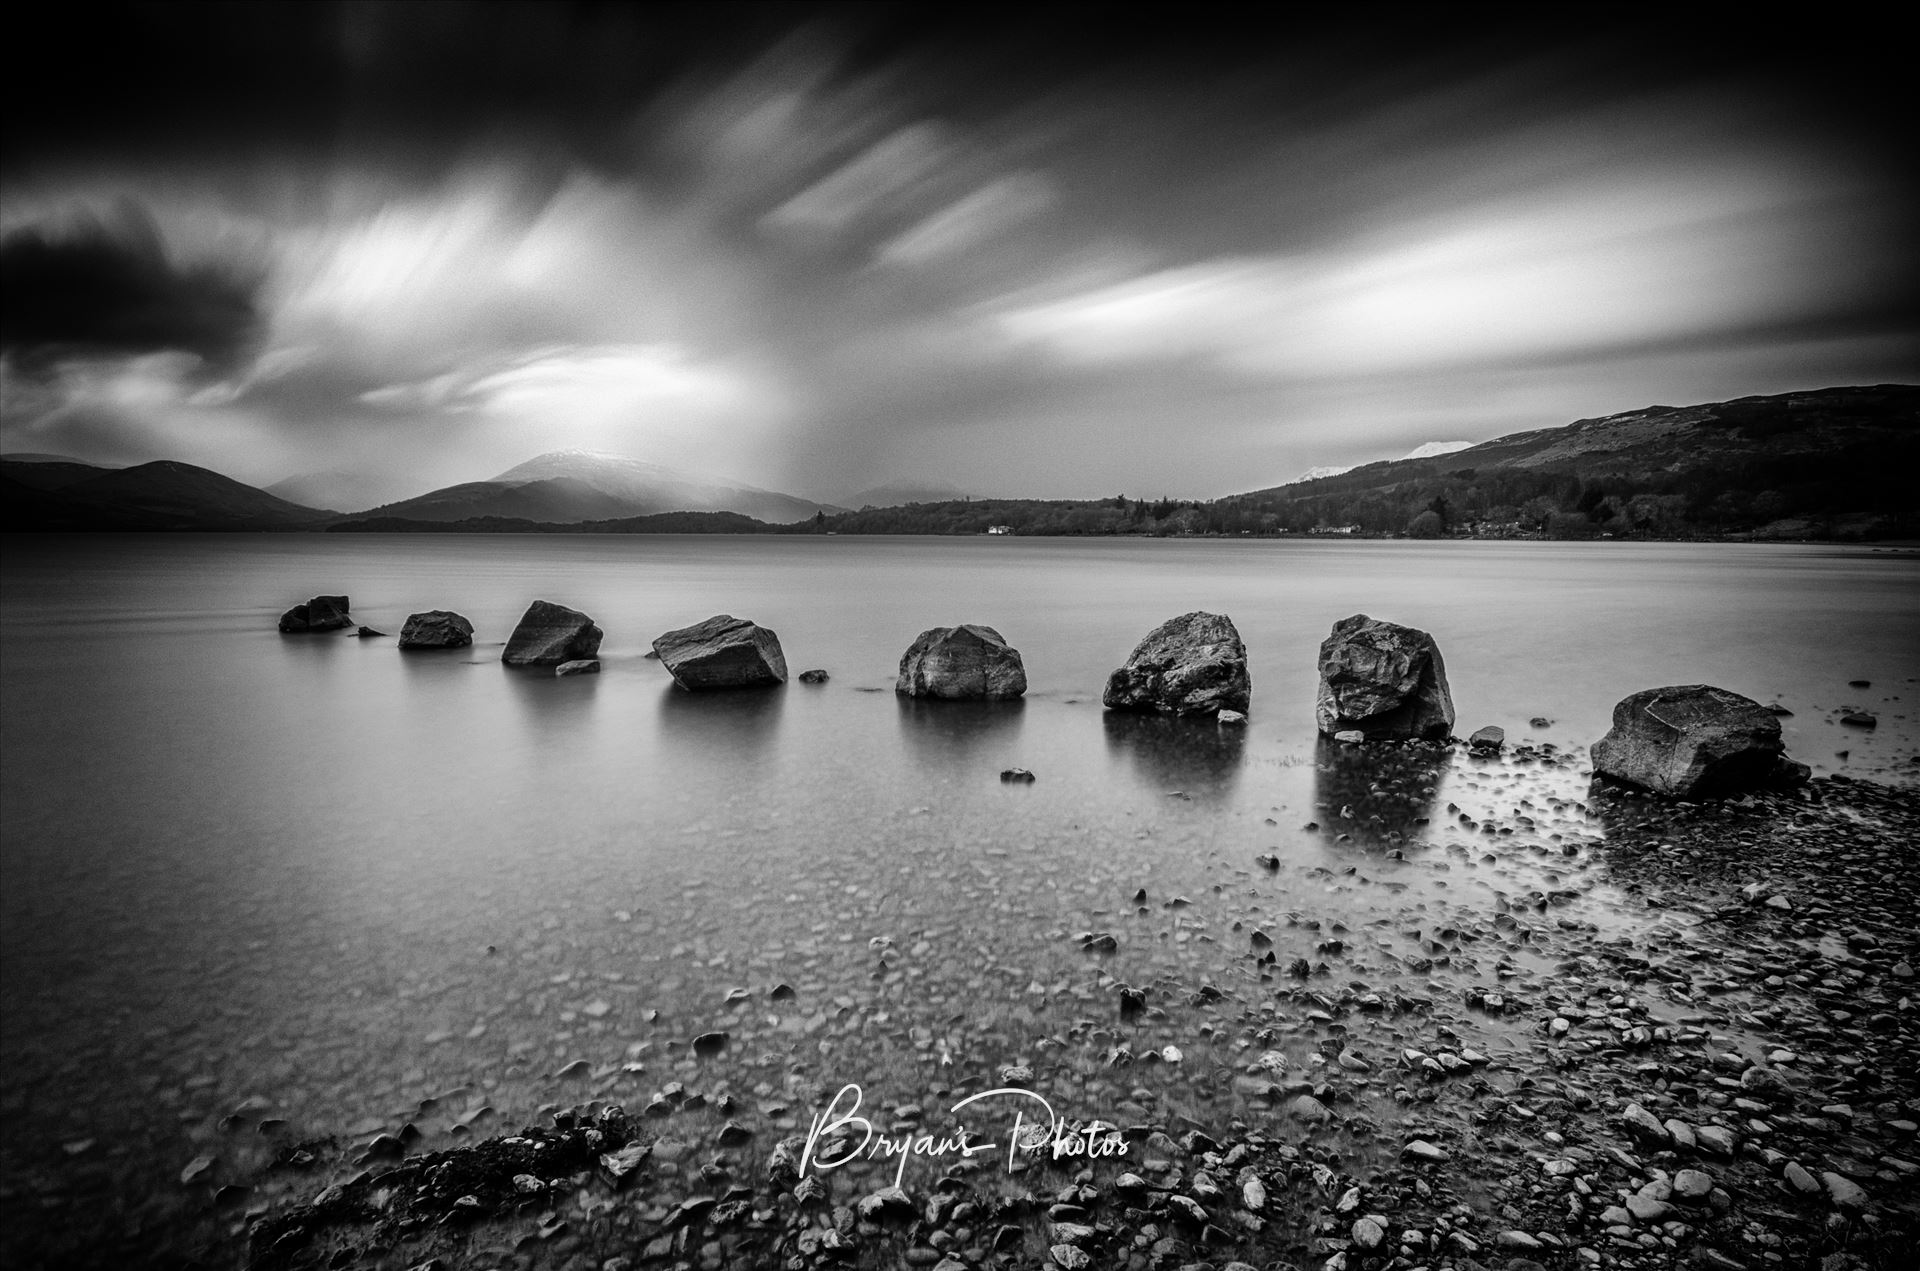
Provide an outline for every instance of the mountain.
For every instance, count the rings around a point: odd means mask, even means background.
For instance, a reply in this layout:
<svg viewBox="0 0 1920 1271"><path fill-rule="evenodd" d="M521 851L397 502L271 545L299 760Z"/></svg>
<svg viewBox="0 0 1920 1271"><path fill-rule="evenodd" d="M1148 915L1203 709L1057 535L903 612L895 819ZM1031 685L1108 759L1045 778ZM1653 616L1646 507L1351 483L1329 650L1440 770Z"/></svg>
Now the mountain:
<svg viewBox="0 0 1920 1271"><path fill-rule="evenodd" d="M1400 458L1404 460L1410 460L1436 457L1471 447L1476 443L1469 441L1426 442ZM1338 466L1317 466L1302 473L1287 484L1297 485L1302 483L1340 475L1353 470L1356 465Z"/></svg>
<svg viewBox="0 0 1920 1271"><path fill-rule="evenodd" d="M0 462L11 480L34 489L45 491L59 490L116 470L65 457L36 455L30 456L10 454L0 457Z"/></svg>
<svg viewBox="0 0 1920 1271"><path fill-rule="evenodd" d="M319 508L364 508L408 497L419 485L393 469L383 469L373 473L352 472L339 470L299 474L264 487L267 493L296 504Z"/></svg>
<svg viewBox="0 0 1920 1271"><path fill-rule="evenodd" d="M76 465L103 470L114 470L125 465L91 463L71 456L37 452L10 452L0 455L0 462L9 462L43 464L61 464Z"/></svg>
<svg viewBox="0 0 1920 1271"><path fill-rule="evenodd" d="M1470 448L1477 443L1462 440L1458 441L1431 442L1425 443L1400 458L1404 460L1411 460L1437 457Z"/></svg>
<svg viewBox="0 0 1920 1271"><path fill-rule="evenodd" d="M295 504L210 470L174 461L157 461L122 469L102 469L66 461L18 461L10 458L0 463L7 503L3 516L5 528L39 530L265 530L315 527L336 514Z"/></svg>
<svg viewBox="0 0 1920 1271"><path fill-rule="evenodd" d="M969 492L952 486L936 483L895 480L861 490L846 497L841 502L851 508L884 508L920 503L938 503L969 499Z"/></svg>
<svg viewBox="0 0 1920 1271"><path fill-rule="evenodd" d="M791 523L843 509L722 479L701 476L622 456L579 450L546 453L485 481L460 484L369 510L364 516L429 521L453 521L492 517L559 523L611 520L680 511L736 513L769 523Z"/></svg>
<svg viewBox="0 0 1920 1271"><path fill-rule="evenodd" d="M1735 536L1845 538L1902 536L1920 532L1920 521L1907 474L1920 469L1920 386L1883 385L1834 388L1681 407L1657 406L1510 435L1434 456L1373 463L1309 482L1256 491L1217 501L1225 519L1259 532L1349 525L1376 534L1587 537L1598 534L1668 538Z"/></svg>

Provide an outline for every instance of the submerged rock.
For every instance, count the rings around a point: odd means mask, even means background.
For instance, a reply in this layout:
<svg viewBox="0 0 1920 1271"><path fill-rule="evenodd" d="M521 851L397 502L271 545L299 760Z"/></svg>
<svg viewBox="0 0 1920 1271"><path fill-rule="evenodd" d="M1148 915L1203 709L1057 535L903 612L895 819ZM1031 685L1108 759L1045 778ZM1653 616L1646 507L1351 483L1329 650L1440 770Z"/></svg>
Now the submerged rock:
<svg viewBox="0 0 1920 1271"><path fill-rule="evenodd" d="M384 638L387 633L363 625L357 628L356 635L359 638Z"/></svg>
<svg viewBox="0 0 1920 1271"><path fill-rule="evenodd" d="M667 632L653 641L653 648L679 687L691 692L776 685L786 682L788 673L777 634L750 621L723 614L686 628Z"/></svg>
<svg viewBox="0 0 1920 1271"><path fill-rule="evenodd" d="M1245 649L1237 630L1227 616L1195 611L1169 620L1154 629L1136 646L1125 665L1111 673L1103 694L1103 703L1108 710L1181 715L1215 715L1224 710L1246 713L1250 704L1251 688Z"/></svg>
<svg viewBox="0 0 1920 1271"><path fill-rule="evenodd" d="M1595 774L1674 797L1719 796L1785 780L1804 780L1808 769L1785 758L1778 719L1754 700L1707 684L1646 689L1621 700L1614 709L1611 730L1591 748Z"/></svg>
<svg viewBox="0 0 1920 1271"><path fill-rule="evenodd" d="M1450 734L1455 718L1442 657L1434 639L1426 632L1357 614L1337 622L1319 653L1320 681L1315 711L1320 732L1334 736L1347 731L1359 731L1369 740L1444 739Z"/></svg>
<svg viewBox="0 0 1920 1271"><path fill-rule="evenodd" d="M994 628L978 624L926 630L917 637L901 657L895 691L901 696L960 700L1001 700L1021 697L1028 686L1021 656Z"/></svg>
<svg viewBox="0 0 1920 1271"><path fill-rule="evenodd" d="M334 596L316 596L304 604L297 605L285 612L278 621L279 632L291 634L322 632L341 629L355 625L349 616L349 600L346 595Z"/></svg>
<svg viewBox="0 0 1920 1271"><path fill-rule="evenodd" d="M802 683L812 685L823 684L829 682L830 676L826 670L817 668L802 672L797 678Z"/></svg>
<svg viewBox="0 0 1920 1271"><path fill-rule="evenodd" d="M407 650L449 649L466 647L472 644L473 626L463 615L450 611L428 611L410 615L403 626L399 641L399 649Z"/></svg>
<svg viewBox="0 0 1920 1271"><path fill-rule="evenodd" d="M556 666L564 662L592 658L597 653L603 634L588 616L574 609L537 599L523 615L510 637L502 654L502 662L514 666Z"/></svg>
<svg viewBox="0 0 1920 1271"><path fill-rule="evenodd" d="M556 677L562 677L600 673L601 667L600 662L596 659L581 659L561 663L555 669Z"/></svg>

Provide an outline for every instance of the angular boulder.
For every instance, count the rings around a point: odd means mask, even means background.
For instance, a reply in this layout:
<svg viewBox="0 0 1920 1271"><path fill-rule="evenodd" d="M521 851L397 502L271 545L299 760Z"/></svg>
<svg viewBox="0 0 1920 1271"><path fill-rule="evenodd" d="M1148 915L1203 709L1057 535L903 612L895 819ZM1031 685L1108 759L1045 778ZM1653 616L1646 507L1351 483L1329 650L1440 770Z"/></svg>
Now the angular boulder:
<svg viewBox="0 0 1920 1271"><path fill-rule="evenodd" d="M1715 797L1778 782L1804 780L1808 768L1786 759L1778 718L1754 700L1721 688L1699 684L1642 690L1620 701L1614 709L1611 730L1591 748L1595 774L1676 797Z"/></svg>
<svg viewBox="0 0 1920 1271"><path fill-rule="evenodd" d="M428 611L409 615L403 626L398 646L402 651L463 648L472 645L473 629L471 622L460 614L450 611Z"/></svg>
<svg viewBox="0 0 1920 1271"><path fill-rule="evenodd" d="M1357 730L1368 740L1440 740L1450 736L1455 717L1441 654L1432 636L1425 632L1357 614L1337 622L1320 650L1316 716L1320 733L1331 736Z"/></svg>
<svg viewBox="0 0 1920 1271"><path fill-rule="evenodd" d="M1000 700L1022 697L1028 687L1021 655L993 628L976 624L965 624L953 627L929 629L917 637L901 658L895 692L901 696L961 700Z"/></svg>
<svg viewBox="0 0 1920 1271"><path fill-rule="evenodd" d="M279 632L292 634L322 632L341 629L355 625L349 616L349 601L347 596L317 596L303 604L297 605L285 612L278 621Z"/></svg>
<svg viewBox="0 0 1920 1271"><path fill-rule="evenodd" d="M537 599L529 607L510 636L502 655L502 662L512 666L555 666L567 661L592 659L597 653L604 634L587 615L571 608Z"/></svg>
<svg viewBox="0 0 1920 1271"><path fill-rule="evenodd" d="M789 676L777 634L750 621L723 614L686 628L667 632L653 641L652 647L679 687L693 692L776 685L785 682Z"/></svg>
<svg viewBox="0 0 1920 1271"><path fill-rule="evenodd" d="M1233 624L1226 616L1196 611L1168 620L1151 631L1134 649L1126 664L1111 673L1103 693L1103 703L1108 710L1188 716L1217 715L1222 709L1246 713L1250 705L1251 687L1245 648Z"/></svg>

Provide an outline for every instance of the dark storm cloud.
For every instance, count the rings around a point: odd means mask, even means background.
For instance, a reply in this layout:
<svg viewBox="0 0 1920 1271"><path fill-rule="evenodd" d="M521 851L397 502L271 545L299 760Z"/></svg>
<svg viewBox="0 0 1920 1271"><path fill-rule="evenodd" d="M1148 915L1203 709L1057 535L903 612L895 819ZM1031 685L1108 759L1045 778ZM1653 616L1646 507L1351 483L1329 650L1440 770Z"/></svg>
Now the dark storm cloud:
<svg viewBox="0 0 1920 1271"><path fill-rule="evenodd" d="M0 348L29 368L70 357L185 352L221 366L240 358L258 334L260 315L254 299L260 277L229 262L183 264L171 258L153 217L131 201L118 204L106 218L80 214L60 224L36 224L12 230L0 238Z"/></svg>
<svg viewBox="0 0 1920 1271"><path fill-rule="evenodd" d="M0 79L0 227L51 248L48 224L130 193L150 208L158 230L91 232L89 252L141 268L95 292L86 354L29 384L5 363L4 442L23 449L140 448L272 479L303 468L402 465L425 481L479 478L559 445L605 448L825 495L896 476L942 476L1009 493L1221 492L1330 463L1641 405L1908 375L1914 363L1913 150L1904 138L1898 49L1831 10L1788 27L1668 10L1363 6L1321 11L1057 6L359 3L287 5L59 5L32 48L39 75ZM169 312L110 340L98 321ZM259 285L204 262L259 261Z"/></svg>

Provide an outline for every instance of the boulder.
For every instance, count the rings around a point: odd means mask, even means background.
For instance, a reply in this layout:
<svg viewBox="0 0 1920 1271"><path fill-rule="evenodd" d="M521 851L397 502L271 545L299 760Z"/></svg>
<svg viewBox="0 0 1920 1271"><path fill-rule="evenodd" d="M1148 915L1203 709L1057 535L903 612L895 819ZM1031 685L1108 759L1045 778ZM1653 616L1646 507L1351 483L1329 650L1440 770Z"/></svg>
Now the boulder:
<svg viewBox="0 0 1920 1271"><path fill-rule="evenodd" d="M349 601L347 596L316 596L304 604L296 605L281 616L278 626L280 632L291 634L321 632L341 629L355 625L349 616Z"/></svg>
<svg viewBox="0 0 1920 1271"><path fill-rule="evenodd" d="M512 666L556 666L567 661L591 659L597 654L603 633L587 615L571 608L537 599L529 607L510 636L502 655L502 662Z"/></svg>
<svg viewBox="0 0 1920 1271"><path fill-rule="evenodd" d="M557 677L566 677L580 675L599 674L601 669L600 662L596 659L584 659L564 662L555 667L555 673Z"/></svg>
<svg viewBox="0 0 1920 1271"><path fill-rule="evenodd" d="M1319 732L1329 735L1358 730L1369 740L1443 739L1450 736L1455 717L1441 653L1429 633L1357 614L1337 622L1318 654L1320 678L1316 707Z"/></svg>
<svg viewBox="0 0 1920 1271"><path fill-rule="evenodd" d="M363 625L358 628L356 634L357 638L384 638L386 633Z"/></svg>
<svg viewBox="0 0 1920 1271"><path fill-rule="evenodd" d="M1470 748L1477 751L1497 751L1503 748L1505 739L1504 730L1498 726L1489 725L1474 731L1468 739Z"/></svg>
<svg viewBox="0 0 1920 1271"><path fill-rule="evenodd" d="M1785 780L1805 779L1807 768L1786 759L1778 719L1756 701L1708 684L1645 689L1622 700L1614 708L1611 730L1591 748L1595 774L1678 797L1715 797Z"/></svg>
<svg viewBox="0 0 1920 1271"><path fill-rule="evenodd" d="M994 628L976 624L926 630L917 637L901 658L895 692L901 696L965 700L999 700L1023 697L1027 683L1021 656Z"/></svg>
<svg viewBox="0 0 1920 1271"><path fill-rule="evenodd" d="M653 641L652 647L679 686L689 692L774 685L786 682L788 671L776 633L748 621L723 614L686 628L667 632Z"/></svg>
<svg viewBox="0 0 1920 1271"><path fill-rule="evenodd" d="M1156 627L1135 647L1126 664L1111 673L1102 696L1108 710L1189 716L1216 715L1224 709L1246 713L1250 705L1251 687L1245 648L1231 620L1227 616L1195 611L1169 620Z"/></svg>
<svg viewBox="0 0 1920 1271"><path fill-rule="evenodd" d="M815 685L827 683L831 677L826 670L817 668L802 672L797 678L801 683Z"/></svg>
<svg viewBox="0 0 1920 1271"><path fill-rule="evenodd" d="M402 651L463 648L472 645L473 625L463 616L451 611L428 611L410 615L403 626L398 646Z"/></svg>

